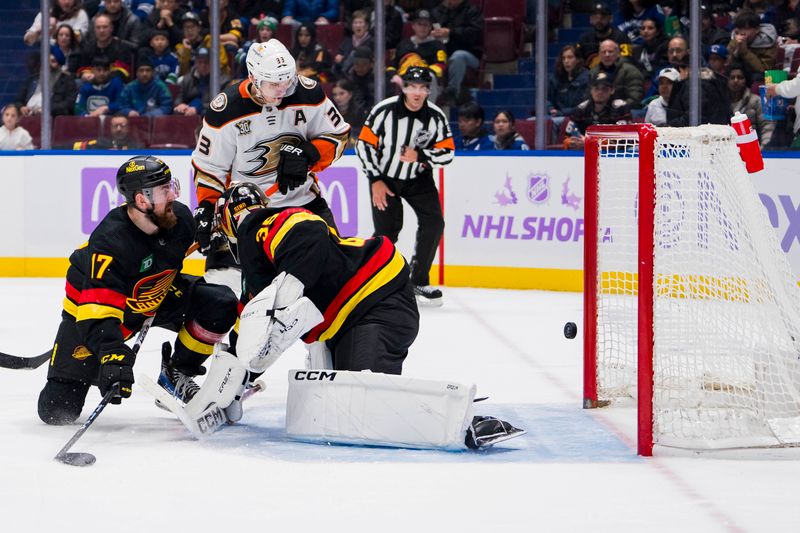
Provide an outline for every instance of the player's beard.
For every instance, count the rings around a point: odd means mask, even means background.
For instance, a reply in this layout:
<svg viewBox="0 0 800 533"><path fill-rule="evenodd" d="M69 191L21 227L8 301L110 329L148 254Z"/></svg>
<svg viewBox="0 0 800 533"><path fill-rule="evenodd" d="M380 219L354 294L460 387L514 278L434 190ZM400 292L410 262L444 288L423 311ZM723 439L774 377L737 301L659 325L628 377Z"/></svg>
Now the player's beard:
<svg viewBox="0 0 800 533"><path fill-rule="evenodd" d="M177 218L173 210L173 202L170 202L165 205L162 213L157 213L154 209L150 215L153 223L161 229L166 230L172 229L177 223Z"/></svg>

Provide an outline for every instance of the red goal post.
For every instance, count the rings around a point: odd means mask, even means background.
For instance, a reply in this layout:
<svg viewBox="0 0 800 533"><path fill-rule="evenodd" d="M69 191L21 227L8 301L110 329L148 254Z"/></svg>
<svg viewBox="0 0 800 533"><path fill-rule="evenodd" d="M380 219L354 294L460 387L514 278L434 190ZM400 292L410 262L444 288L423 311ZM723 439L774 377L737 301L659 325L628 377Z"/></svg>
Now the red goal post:
<svg viewBox="0 0 800 533"><path fill-rule="evenodd" d="M584 343L584 408L602 407L628 397L636 400L638 411L638 453L651 456L655 444L693 449L800 445L800 290L737 152L733 128L709 125L696 128L660 128L641 124L589 127L585 140Z"/></svg>

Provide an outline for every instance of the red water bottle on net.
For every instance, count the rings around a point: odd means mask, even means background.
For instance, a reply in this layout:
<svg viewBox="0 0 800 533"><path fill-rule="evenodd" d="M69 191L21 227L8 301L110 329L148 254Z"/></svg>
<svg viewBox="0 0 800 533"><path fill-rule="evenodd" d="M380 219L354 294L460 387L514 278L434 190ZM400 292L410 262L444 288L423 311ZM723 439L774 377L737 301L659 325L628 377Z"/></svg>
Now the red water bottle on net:
<svg viewBox="0 0 800 533"><path fill-rule="evenodd" d="M740 153L741 158L745 164L748 173L754 173L763 170L764 164L759 144L759 140L756 132L752 127L749 118L744 114L737 111L730 121L737 135L736 143Z"/></svg>

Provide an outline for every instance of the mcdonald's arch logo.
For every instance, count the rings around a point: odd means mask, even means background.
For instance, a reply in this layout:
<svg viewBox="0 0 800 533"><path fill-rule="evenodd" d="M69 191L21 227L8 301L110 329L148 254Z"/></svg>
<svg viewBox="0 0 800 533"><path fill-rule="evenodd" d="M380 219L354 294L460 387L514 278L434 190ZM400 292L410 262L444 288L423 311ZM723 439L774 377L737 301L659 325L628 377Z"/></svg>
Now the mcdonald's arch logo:
<svg viewBox="0 0 800 533"><path fill-rule="evenodd" d="M356 167L331 167L317 175L322 195L328 203L336 221L340 234L344 236L358 235L358 173Z"/></svg>

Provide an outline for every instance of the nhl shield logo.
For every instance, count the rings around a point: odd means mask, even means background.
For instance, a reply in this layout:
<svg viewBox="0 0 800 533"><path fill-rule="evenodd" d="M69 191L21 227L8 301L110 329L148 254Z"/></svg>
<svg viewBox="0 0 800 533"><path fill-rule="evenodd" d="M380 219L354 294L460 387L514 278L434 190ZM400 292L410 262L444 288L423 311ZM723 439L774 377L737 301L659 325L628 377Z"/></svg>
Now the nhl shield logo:
<svg viewBox="0 0 800 533"><path fill-rule="evenodd" d="M530 202L537 204L546 202L549 198L550 194L549 177L545 174L540 175L534 174L528 175L528 181L527 196Z"/></svg>

